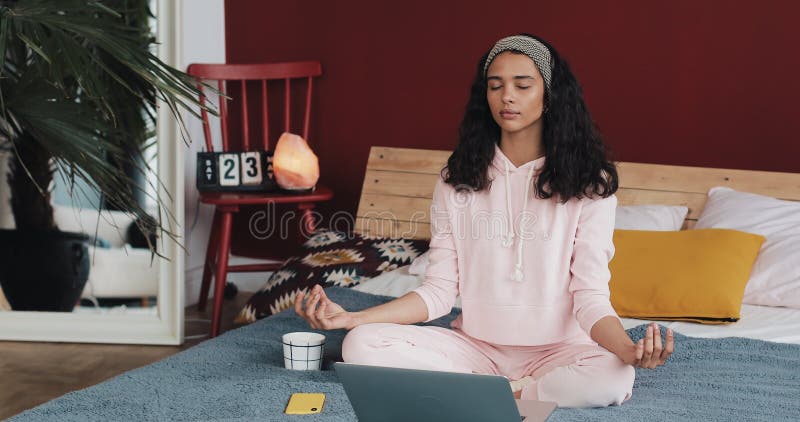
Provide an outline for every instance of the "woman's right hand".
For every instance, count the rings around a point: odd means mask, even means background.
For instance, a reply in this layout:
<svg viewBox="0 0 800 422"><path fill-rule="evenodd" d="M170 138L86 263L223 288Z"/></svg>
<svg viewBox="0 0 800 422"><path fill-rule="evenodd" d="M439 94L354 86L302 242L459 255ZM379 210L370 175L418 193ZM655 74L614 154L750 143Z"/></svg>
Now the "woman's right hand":
<svg viewBox="0 0 800 422"><path fill-rule="evenodd" d="M339 305L329 299L320 285L315 285L307 294L302 291L298 292L295 302L295 312L309 323L312 328L326 330L343 328L348 330L355 327L356 323L354 314L347 311Z"/></svg>

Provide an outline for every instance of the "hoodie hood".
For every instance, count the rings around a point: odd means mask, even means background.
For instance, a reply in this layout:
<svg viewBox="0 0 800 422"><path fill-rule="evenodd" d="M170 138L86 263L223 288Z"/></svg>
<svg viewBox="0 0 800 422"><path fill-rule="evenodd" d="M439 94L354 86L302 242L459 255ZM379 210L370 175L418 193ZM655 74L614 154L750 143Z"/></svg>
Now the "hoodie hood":
<svg viewBox="0 0 800 422"><path fill-rule="evenodd" d="M519 214L521 215L527 213L527 207L532 189L533 179L540 173L545 161L545 156L536 159L528 162L518 167L514 165L502 151L496 143L495 146L495 154L491 164L494 169L493 181L501 177L505 188L507 219L506 232L502 236L502 243L503 247L512 247L514 243L515 233L514 222L516 220L513 214L511 203L511 192L510 181L511 177L524 176L525 178L524 187L523 207ZM524 278L524 274L522 270L522 264L524 241L519 237L516 244L516 260L513 271L510 275L511 279L517 282L522 282Z"/></svg>
<svg viewBox="0 0 800 422"><path fill-rule="evenodd" d="M494 175L500 174L505 175L506 164L508 164L510 174L523 173L528 171L529 167L534 167L534 177L538 175L544 165L546 157L543 156L517 167L507 157L500 148L499 145L495 144L494 149L496 150L490 166L494 171Z"/></svg>

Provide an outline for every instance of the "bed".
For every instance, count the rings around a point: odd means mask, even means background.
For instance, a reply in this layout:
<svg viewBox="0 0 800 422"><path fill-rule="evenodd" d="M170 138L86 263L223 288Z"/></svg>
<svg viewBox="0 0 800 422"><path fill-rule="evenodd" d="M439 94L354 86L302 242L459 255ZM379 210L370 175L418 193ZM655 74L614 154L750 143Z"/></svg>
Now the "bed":
<svg viewBox="0 0 800 422"><path fill-rule="evenodd" d="M282 412L292 392L323 392L327 396L324 411L313 419L323 421L355 421L355 416L330 364L340 359L344 330L328 331L323 371L291 371L283 368L280 334L309 328L290 308L277 314L232 331L156 363L129 372L87 389L71 393L21 414L11 420L298 420ZM675 328L677 347L668 364L653 370L638 370L633 397L621 406L596 409L557 409L549 421L620 420L798 420L800 409L800 310L744 305L740 322L726 326L706 326L677 322L664 323ZM422 239L429 237L428 212L434 181L450 152L400 148L373 147L370 153L354 230L370 236L401 236ZM693 227L705 203L706 193L711 186L726 186L795 201L800 200L800 174L713 169L633 163L619 163L622 188L617 195L621 204L680 204L690 208L683 228ZM391 300L420 279L407 273L407 268L397 268L353 288L329 287L328 295L347 309L358 310ZM631 338L642 338L645 320L624 319L624 324ZM456 310L430 324L445 326L460 312Z"/></svg>
<svg viewBox="0 0 800 422"><path fill-rule="evenodd" d="M356 231L372 235L423 238L430 238L429 209L434 183L451 152L387 147L373 147L370 153L357 215ZM800 202L800 174L789 173L620 162L618 166L620 177L620 188L617 194L619 205L681 205L689 208L682 230L693 228L704 207L709 189L718 186L724 186L743 191ZM741 320L735 324L714 326L691 323L658 321L663 325L689 336L712 338L729 337L742 337L788 343L800 344L800 309L743 304ZM628 329L650 321L645 320L623 318L623 326ZM388 277L400 282L413 283L407 279L408 273L399 272ZM372 289L372 293L381 294L380 289Z"/></svg>

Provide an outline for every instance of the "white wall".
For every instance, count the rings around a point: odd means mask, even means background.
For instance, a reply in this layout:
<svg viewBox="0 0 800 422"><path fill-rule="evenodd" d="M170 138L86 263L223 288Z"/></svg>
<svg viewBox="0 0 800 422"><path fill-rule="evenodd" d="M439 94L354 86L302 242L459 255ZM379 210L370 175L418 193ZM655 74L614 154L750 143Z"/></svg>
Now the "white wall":
<svg viewBox="0 0 800 422"><path fill-rule="evenodd" d="M192 304L197 302L205 253L213 212L211 207L199 204L197 191L195 187L195 167L196 152L203 150L204 138L201 121L190 114L184 112L184 118L192 142L185 150L185 218L184 243L187 253L185 261L186 269L186 305ZM183 2L182 19L182 41L181 70L185 70L190 63L225 63L225 55L224 0L192 0Z"/></svg>
<svg viewBox="0 0 800 422"><path fill-rule="evenodd" d="M213 216L213 207L198 203L198 193L195 186L196 180L196 152L205 150L205 141L201 121L190 114L184 116L192 141L186 150L185 161L185 246L187 250L186 263L186 305L197 303L202 276L202 271L211 223ZM225 63L225 51L224 0L192 0L183 2L182 31L182 55L181 66L184 71L190 63ZM229 275L228 280L234 282L241 291L255 291L263 285L268 275L263 273L238 273ZM218 120L211 118L211 129L217 148L220 146ZM251 260L232 256L231 264L249 263Z"/></svg>

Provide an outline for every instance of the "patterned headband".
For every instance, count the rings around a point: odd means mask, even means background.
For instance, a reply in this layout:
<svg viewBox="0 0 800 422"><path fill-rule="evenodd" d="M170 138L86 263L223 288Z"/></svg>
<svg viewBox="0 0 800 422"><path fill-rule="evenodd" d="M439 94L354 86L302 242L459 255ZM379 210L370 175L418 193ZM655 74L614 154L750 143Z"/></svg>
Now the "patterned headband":
<svg viewBox="0 0 800 422"><path fill-rule="evenodd" d="M491 50L487 57L483 71L485 76L491 63L496 56L501 53L509 50L518 51L528 56L533 60L544 80L546 92L550 93L552 66L552 60L550 52L542 43L535 39L530 37L517 35L504 38L498 41Z"/></svg>

